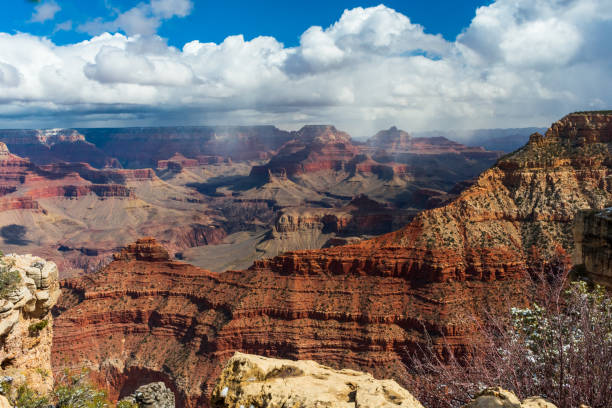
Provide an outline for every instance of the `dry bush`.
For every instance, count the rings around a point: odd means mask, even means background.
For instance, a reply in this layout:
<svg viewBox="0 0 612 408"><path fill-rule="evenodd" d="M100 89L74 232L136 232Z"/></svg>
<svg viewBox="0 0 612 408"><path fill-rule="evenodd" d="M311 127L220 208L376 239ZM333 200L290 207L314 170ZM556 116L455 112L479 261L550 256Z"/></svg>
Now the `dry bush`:
<svg viewBox="0 0 612 408"><path fill-rule="evenodd" d="M604 288L581 281L569 282L569 260L566 253L559 248L551 262L538 262L538 251L532 251L531 288L534 297L531 307L524 309L512 308L505 314L474 317L474 326L479 328L468 353L456 355L451 347L444 346L442 352L431 341L417 354L412 355L407 365L413 375L408 381L408 386L418 399L429 408L445 408L458 407L469 401L481 389L488 386L500 386L514 392L521 398L537 395L543 396L562 408L586 404L594 408L612 408L612 300Z"/></svg>

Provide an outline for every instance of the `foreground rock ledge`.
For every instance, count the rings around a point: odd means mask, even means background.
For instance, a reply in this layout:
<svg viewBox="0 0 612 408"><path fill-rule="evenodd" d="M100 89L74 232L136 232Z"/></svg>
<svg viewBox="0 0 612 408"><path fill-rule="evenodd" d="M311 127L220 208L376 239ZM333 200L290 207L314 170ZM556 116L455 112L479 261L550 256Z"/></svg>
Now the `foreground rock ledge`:
<svg viewBox="0 0 612 408"><path fill-rule="evenodd" d="M227 363L212 394L211 406L219 408L232 407L257 408L296 407L321 407L356 408L363 407L376 408L380 407L423 408L421 404L407 391L392 380L376 380L371 375L347 369L335 370L312 361L296 361L268 358L240 353L236 353Z"/></svg>
<svg viewBox="0 0 612 408"><path fill-rule="evenodd" d="M557 408L555 405L540 397L531 397L526 399L521 402L514 393L498 387L493 388L488 388L480 392L473 401L462 407L463 408Z"/></svg>

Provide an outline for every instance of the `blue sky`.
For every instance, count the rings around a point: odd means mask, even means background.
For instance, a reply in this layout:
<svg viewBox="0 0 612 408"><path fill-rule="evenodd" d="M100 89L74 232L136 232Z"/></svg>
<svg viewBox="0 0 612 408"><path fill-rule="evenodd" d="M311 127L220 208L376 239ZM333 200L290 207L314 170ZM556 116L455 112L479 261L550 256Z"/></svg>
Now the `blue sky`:
<svg viewBox="0 0 612 408"><path fill-rule="evenodd" d="M240 0L215 1L199 0L193 2L192 13L186 17L169 19L160 27L159 34L168 39L169 44L180 47L191 40L222 42L228 35L243 34L247 40L262 35L273 36L288 46L298 46L300 35L309 27L315 25L326 27L334 23L346 8L378 6L382 1L313 0L306 2L271 0L261 2ZM0 31L12 33L17 31L31 33L41 36L49 36L58 44L66 44L88 39L89 35L78 30L79 25L96 18L110 17L118 10L125 11L143 2L139 0L55 0L60 9L53 19L40 23L30 21L36 4L25 0L12 0L13 6L4 8L0 18ZM409 17L412 22L424 26L427 33L441 34L448 40L453 40L470 22L479 6L488 5L493 1L475 0L433 0L427 1L405 0L389 0L382 3ZM74 29L56 31L57 24L71 22Z"/></svg>
<svg viewBox="0 0 612 408"><path fill-rule="evenodd" d="M10 0L12 7L5 7L0 15L0 128L113 126L271 124L294 129L306 124L332 123L356 136L369 136L377 130L395 125L408 130L545 126L571 111L612 108L612 8L609 0L387 1L383 3L347 0L298 2L276 1L259 2L183 0L42 0L38 5L24 0Z"/></svg>

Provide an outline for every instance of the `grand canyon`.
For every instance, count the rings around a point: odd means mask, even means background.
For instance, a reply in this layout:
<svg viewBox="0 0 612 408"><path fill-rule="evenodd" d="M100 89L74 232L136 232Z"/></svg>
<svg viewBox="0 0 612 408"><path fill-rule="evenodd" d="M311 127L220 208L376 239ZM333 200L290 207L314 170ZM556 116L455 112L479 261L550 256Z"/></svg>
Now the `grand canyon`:
<svg viewBox="0 0 612 408"><path fill-rule="evenodd" d="M612 408L612 130L611 45L612 21L609 0L489 0L422 2L349 0L332 2L149 0L12 0L0 12L0 408Z"/></svg>
<svg viewBox="0 0 612 408"><path fill-rule="evenodd" d="M182 407L206 406L223 364L236 351L294 359L311 359L335 367L354 368L401 382L410 375L406 364L409 354L424 344L429 336L441 345L447 341L458 351L467 346L476 332L468 317L485 311L529 304L525 286L535 246L543 260L552 258L558 247L571 254L574 249L573 218L581 209L604 208L611 199L609 144L612 140L612 114L588 113L569 115L552 125L544 134L534 133L524 147L499 159L442 206L420 212L406 226L374 238L316 250L292 250L272 258L258 259L247 269L216 273L172 258L170 250L154 238L141 238L116 253L112 262L97 273L61 281L63 294L56 308L52 362L55 370L84 363L92 368L97 381L110 389L115 397L129 395L141 382L162 381L170 385ZM307 171L307 165L277 170L286 149L294 150L294 140L264 167L269 179L278 180L278 172L289 181L292 172ZM283 212L281 225L313 225L302 221L294 222ZM367 202L377 214L380 207ZM346 143L337 147L344 155ZM250 172L263 172L257 166Z"/></svg>

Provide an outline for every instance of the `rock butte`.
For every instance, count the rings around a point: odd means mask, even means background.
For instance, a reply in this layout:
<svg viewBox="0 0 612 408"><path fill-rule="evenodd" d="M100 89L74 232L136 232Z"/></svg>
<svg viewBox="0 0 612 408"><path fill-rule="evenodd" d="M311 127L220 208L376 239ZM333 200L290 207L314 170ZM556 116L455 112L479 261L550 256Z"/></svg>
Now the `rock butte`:
<svg viewBox="0 0 612 408"><path fill-rule="evenodd" d="M401 384L407 373L404 364L407 354L425 341L425 328L439 345L442 335L458 352L468 343L474 328L470 318L483 310L499 310L526 303L523 285L531 246L537 243L542 258L551 255L557 243L568 251L573 250L572 221L578 209L603 208L611 199L609 144L612 140L612 114L570 114L552 125L544 136L535 134L524 148L503 158L447 206L420 213L408 226L392 233L358 244L313 251L293 251L269 260L258 261L248 270L215 274L165 257L164 250L150 238L128 246L116 260L97 274L63 283L65 295L58 309L53 354L54 369L59 370L69 362L93 367L100 382L119 395L128 395L142 382L163 381L173 388L179 405L205 407L222 364L236 351L297 359L311 359L332 366L365 370L380 378L394 378Z"/></svg>

